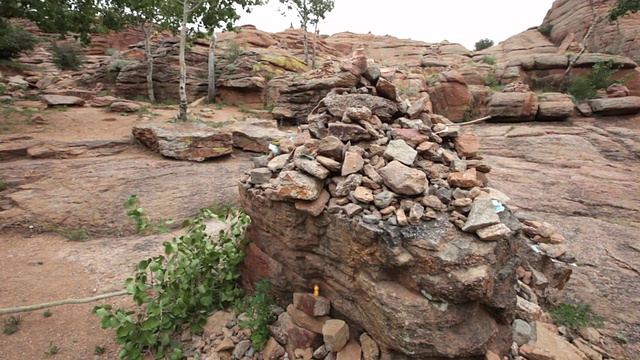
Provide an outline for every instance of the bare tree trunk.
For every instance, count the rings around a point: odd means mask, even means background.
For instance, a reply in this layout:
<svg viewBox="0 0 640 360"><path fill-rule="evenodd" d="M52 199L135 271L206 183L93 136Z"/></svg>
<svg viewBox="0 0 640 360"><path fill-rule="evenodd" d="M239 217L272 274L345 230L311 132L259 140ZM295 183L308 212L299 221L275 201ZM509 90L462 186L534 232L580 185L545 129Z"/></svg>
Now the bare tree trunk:
<svg viewBox="0 0 640 360"><path fill-rule="evenodd" d="M211 103L215 102L216 93L215 62L215 56L216 38L215 31L212 31L212 34L210 42L208 61L208 87L207 102Z"/></svg>
<svg viewBox="0 0 640 360"><path fill-rule="evenodd" d="M187 121L187 109L188 105L186 91L186 65L185 56L186 46L187 24L189 13L189 5L188 0L184 0L183 9L183 16L180 36L179 59L180 68L179 85L179 95L180 97L178 121Z"/></svg>
<svg viewBox="0 0 640 360"><path fill-rule="evenodd" d="M312 61L312 69L316 69L316 52L317 32L317 20L314 27L313 42Z"/></svg>
<svg viewBox="0 0 640 360"><path fill-rule="evenodd" d="M594 29L597 24L603 19L602 15L598 14L594 5L593 0L591 0L590 3L592 12L594 16L593 22L590 25L581 43L581 48L577 55L570 61L564 73L562 84L561 83L562 90L566 90L569 83L570 79L571 72L574 66L586 50L586 43Z"/></svg>
<svg viewBox="0 0 640 360"><path fill-rule="evenodd" d="M152 54L151 50L150 37L150 32L148 28L149 24L142 24L141 26L145 39L145 48L147 67L147 73L146 78L147 84L148 96L151 103L156 101L154 92L153 81L153 67L154 63Z"/></svg>
<svg viewBox="0 0 640 360"><path fill-rule="evenodd" d="M308 44L307 25L305 24L303 24L303 38L304 56L304 60L306 65L309 65L309 59Z"/></svg>

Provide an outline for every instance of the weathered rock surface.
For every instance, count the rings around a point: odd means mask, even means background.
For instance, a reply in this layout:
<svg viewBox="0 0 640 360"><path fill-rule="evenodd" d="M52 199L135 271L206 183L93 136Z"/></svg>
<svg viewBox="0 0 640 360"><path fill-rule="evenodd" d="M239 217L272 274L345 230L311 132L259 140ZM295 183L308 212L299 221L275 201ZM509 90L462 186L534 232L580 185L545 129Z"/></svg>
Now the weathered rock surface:
<svg viewBox="0 0 640 360"><path fill-rule="evenodd" d="M627 97L612 98L594 99L589 101L589 104L594 114L606 116L611 115L627 115L640 113L640 97L634 96L625 96Z"/></svg>
<svg viewBox="0 0 640 360"><path fill-rule="evenodd" d="M231 154L232 150L232 137L229 132L221 131L200 123L162 123L158 124L145 124L134 127L132 131L134 137L144 145L153 151L159 153L164 156L175 158L181 160L202 161L209 158L213 158Z"/></svg>
<svg viewBox="0 0 640 360"><path fill-rule="evenodd" d="M64 142L52 140L46 141L35 139L29 136L23 137L14 137L0 138L0 161L12 160L30 158L42 158L65 159L85 157L96 157L113 155L124 151L134 143L128 140L100 140L84 141Z"/></svg>
<svg viewBox="0 0 640 360"><path fill-rule="evenodd" d="M602 331L610 336L620 333L630 339L637 339L640 329L640 308L633 300L635 296L632 290L640 286L637 274L640 267L636 254L639 250L632 240L639 237L640 203L636 197L627 195L639 192L640 160L637 155L640 150L638 115L628 117L610 117L606 119L573 119L562 124L519 124L515 130L510 130L510 125L490 124L472 128L482 138L483 158L493 166L491 181L494 187L509 194L511 207L521 219L542 219L555 225L557 231L567 239L564 248L587 266L573 267L573 273L559 301L567 303L590 304L597 314L605 319L606 324ZM626 351L616 350L617 357L640 357L640 347L628 344Z"/></svg>
<svg viewBox="0 0 640 360"><path fill-rule="evenodd" d="M556 93L544 93L538 96L539 104L536 120L541 121L552 121L565 120L573 114L575 106L570 96L566 94Z"/></svg>
<svg viewBox="0 0 640 360"><path fill-rule="evenodd" d="M548 12L543 22L543 26L547 24L554 25L551 29L550 38L554 43L559 44L572 34L576 40L581 42L595 18L606 14L611 7L615 4L616 0L606 0L599 3L597 7L593 8L588 0L558 0L553 3L552 7ZM594 25L591 36L586 40L585 47L592 52L607 52L618 53L640 61L640 50L637 45L637 28L640 24L640 14L635 13L622 17L616 22L610 22L606 20L599 21Z"/></svg>
<svg viewBox="0 0 640 360"><path fill-rule="evenodd" d="M55 226L75 229L82 228L92 234L111 235L134 232L132 224L123 211L121 204L133 193L139 195L153 218L164 218L183 219L193 216L200 209L210 206L213 198L218 203L237 202L237 187L235 181L244 171L250 169L250 156L239 154L233 159L223 159L215 163L173 162L157 157L121 154L99 158L73 158L58 161L45 159L25 160L20 159L0 163L0 171L10 187L1 196L9 200L9 204L3 204L0 210L0 220L4 226L29 224L38 227ZM212 172L216 174L215 182L211 176ZM105 206L96 206L98 202Z"/></svg>

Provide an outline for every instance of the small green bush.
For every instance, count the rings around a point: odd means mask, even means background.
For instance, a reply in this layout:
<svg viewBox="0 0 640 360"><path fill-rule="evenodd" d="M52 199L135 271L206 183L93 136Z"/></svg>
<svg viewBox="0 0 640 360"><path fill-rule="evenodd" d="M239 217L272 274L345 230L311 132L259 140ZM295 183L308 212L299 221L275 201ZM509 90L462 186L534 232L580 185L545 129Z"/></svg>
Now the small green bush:
<svg viewBox="0 0 640 360"><path fill-rule="evenodd" d="M53 42L50 49L53 55L52 59L57 68L61 70L78 70L84 62L85 56L84 52L80 46L72 43L63 43L61 46Z"/></svg>
<svg viewBox="0 0 640 360"><path fill-rule="evenodd" d="M104 51L105 55L110 56L114 55L116 52L116 50L112 48L106 48Z"/></svg>
<svg viewBox="0 0 640 360"><path fill-rule="evenodd" d="M612 60L598 62L593 65L592 72L586 75L576 77L572 78L567 87L566 92L574 97L574 99L579 102L596 97L597 89L606 89L611 85L617 83L623 83L625 80L615 80L611 77L620 70L614 64Z"/></svg>
<svg viewBox="0 0 640 360"><path fill-rule="evenodd" d="M21 317L19 316L11 316L11 317L5 320L4 321L4 329L3 333L7 335L10 335L17 332L19 330L19 326L21 322Z"/></svg>
<svg viewBox="0 0 640 360"><path fill-rule="evenodd" d="M5 95L7 91L7 88L5 84L1 83L0 84L0 96Z"/></svg>
<svg viewBox="0 0 640 360"><path fill-rule="evenodd" d="M251 329L251 340L256 350L260 351L264 348L270 336L270 332L268 326L275 320L275 316L271 312L273 306L275 306L275 299L269 293L272 288L268 278L262 278L256 285L256 290L252 296L248 313L249 320L240 322L239 326Z"/></svg>
<svg viewBox="0 0 640 360"><path fill-rule="evenodd" d="M115 59L109 63L108 70L110 72L114 72L118 73L125 67L131 63L131 61L130 60L122 59Z"/></svg>
<svg viewBox="0 0 640 360"><path fill-rule="evenodd" d="M572 329L577 329L581 327L599 327L603 326L603 319L595 315L590 305L579 305L575 306L566 304L560 304L549 311L551 316L559 325L566 326Z"/></svg>
<svg viewBox="0 0 640 360"><path fill-rule="evenodd" d="M491 75L483 78L483 82L484 81L486 86L490 87L493 91L502 91L502 86L495 74Z"/></svg>
<svg viewBox="0 0 640 360"><path fill-rule="evenodd" d="M488 48L494 45L494 41L490 39L486 38L484 39L482 39L475 43L475 50L473 51L480 51Z"/></svg>
<svg viewBox="0 0 640 360"><path fill-rule="evenodd" d="M244 47L240 46L240 45L237 41L231 40L228 45L227 52L227 60L231 63L235 62L246 50Z"/></svg>
<svg viewBox="0 0 640 360"><path fill-rule="evenodd" d="M482 62L489 65L495 65L497 62L496 58L494 56L486 55L482 58Z"/></svg>
<svg viewBox="0 0 640 360"><path fill-rule="evenodd" d="M33 35L19 26L12 25L6 22L0 21L0 59L11 59L16 57L25 52L31 51L38 42L38 38Z"/></svg>
<svg viewBox="0 0 640 360"><path fill-rule="evenodd" d="M553 27L553 25L551 24L545 24L538 27L538 31L547 38L549 38L551 34Z"/></svg>
<svg viewBox="0 0 640 360"><path fill-rule="evenodd" d="M110 81L115 83L118 76L121 70L129 64L131 63L131 61L123 59L115 59L109 63L107 70L106 78ZM144 98L147 100L148 102L148 98Z"/></svg>

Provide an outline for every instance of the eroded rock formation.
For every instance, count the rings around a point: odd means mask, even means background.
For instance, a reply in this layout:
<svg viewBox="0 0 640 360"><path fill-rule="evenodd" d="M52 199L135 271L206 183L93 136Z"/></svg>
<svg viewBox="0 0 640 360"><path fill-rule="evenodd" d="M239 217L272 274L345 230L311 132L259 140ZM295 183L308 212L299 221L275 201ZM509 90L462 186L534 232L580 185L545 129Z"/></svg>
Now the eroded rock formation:
<svg viewBox="0 0 640 360"><path fill-rule="evenodd" d="M383 358L479 358L491 348L502 354L511 344L510 325L515 309L515 244L520 224L497 200L496 192L485 189L489 168L477 155L479 143L472 133L461 136L459 127L442 116L432 114L428 95L411 104L391 100L363 91L337 90L330 92L309 116L309 125L293 146L280 142L283 154L272 158L266 166L253 170L241 187L242 204L253 220L244 276L249 281L268 275L282 295L320 285L336 312L349 319L352 326L366 330L383 348Z"/></svg>
<svg viewBox="0 0 640 360"><path fill-rule="evenodd" d="M612 53L627 56L640 62L640 47L637 40L640 36L640 14L628 14L613 22L608 22L607 13L616 1L612 0L595 1L589 0L556 0L547 14L543 22L543 26L551 27L550 38L555 44L562 44L567 38L570 42L582 42L591 25L594 24L592 32L584 44L590 52Z"/></svg>

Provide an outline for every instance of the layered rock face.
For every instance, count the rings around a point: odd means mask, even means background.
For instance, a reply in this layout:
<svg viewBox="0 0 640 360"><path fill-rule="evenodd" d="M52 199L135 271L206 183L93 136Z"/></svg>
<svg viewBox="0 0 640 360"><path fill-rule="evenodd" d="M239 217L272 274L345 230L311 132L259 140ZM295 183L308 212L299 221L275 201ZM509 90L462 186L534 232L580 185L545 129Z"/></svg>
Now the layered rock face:
<svg viewBox="0 0 640 360"><path fill-rule="evenodd" d="M625 15L615 22L610 22L606 19L606 15L610 8L615 4L616 0L605 0L596 2L588 0L556 0L547 14L543 22L543 26L547 24L552 25L550 37L554 43L559 44L569 37L574 37L576 41L581 42L595 19L600 19L595 25L590 36L584 44L589 51L596 52L602 52L619 54L630 57L636 61L640 61L640 48L637 42L639 36L640 20L640 13Z"/></svg>
<svg viewBox="0 0 640 360"><path fill-rule="evenodd" d="M477 154L479 142L474 134L460 134L460 127L441 116L432 114L428 95L412 103L396 101L372 95L373 89L358 90L338 89L330 92L309 116L309 126L293 143L281 140L279 146L281 154L253 170L240 187L242 206L253 219L243 277L247 283L268 275L285 301L296 291L309 291L316 283L331 302L337 315L348 320L351 328L364 330L382 347L383 359L483 358L488 349L505 354L511 343L510 325L515 309L515 244L520 224L500 202L497 193L486 188L488 167ZM376 69L364 69L371 74Z"/></svg>

